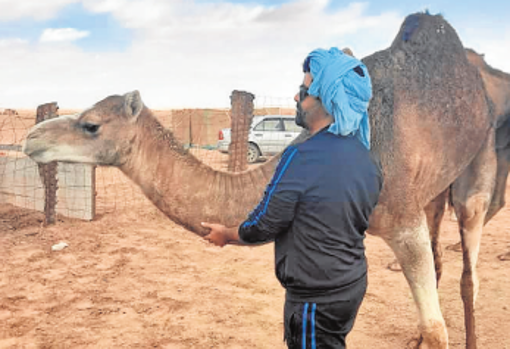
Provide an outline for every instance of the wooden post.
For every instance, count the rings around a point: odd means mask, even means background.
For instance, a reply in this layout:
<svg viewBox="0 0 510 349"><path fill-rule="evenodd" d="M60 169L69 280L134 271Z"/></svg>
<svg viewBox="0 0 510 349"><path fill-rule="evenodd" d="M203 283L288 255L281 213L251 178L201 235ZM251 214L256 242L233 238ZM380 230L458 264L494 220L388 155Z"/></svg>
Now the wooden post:
<svg viewBox="0 0 510 349"><path fill-rule="evenodd" d="M240 91L233 91L231 98L231 142L229 148L229 154L228 171L237 172L247 170L248 136L253 117L254 107L253 101L255 97L254 95L248 92Z"/></svg>
<svg viewBox="0 0 510 349"><path fill-rule="evenodd" d="M39 172L45 191L45 205L44 207L45 217L44 225L55 224L55 218L57 199L58 180L57 177L58 165L56 161L48 164L38 164ZM46 120L58 117L58 108L57 102L53 102L37 106L36 123L39 123Z"/></svg>

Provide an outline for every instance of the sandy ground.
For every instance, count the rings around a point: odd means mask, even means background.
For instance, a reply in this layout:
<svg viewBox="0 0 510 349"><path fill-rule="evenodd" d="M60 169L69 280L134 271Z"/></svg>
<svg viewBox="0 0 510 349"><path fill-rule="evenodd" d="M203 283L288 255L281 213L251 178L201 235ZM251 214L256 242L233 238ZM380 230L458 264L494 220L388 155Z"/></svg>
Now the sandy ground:
<svg viewBox="0 0 510 349"><path fill-rule="evenodd" d="M284 292L273 275L273 245L252 248L229 246L223 249L214 247L168 220L146 203L133 210L116 208L114 212L101 215L92 223L61 218L56 226L42 227L43 214L0 205L0 348L284 348L282 341L282 309ZM353 332L348 340L350 348L405 348L408 342L416 336L416 313L404 275L385 269L394 256L380 238L368 236L366 241L369 264L369 289ZM500 261L496 256L510 250L510 212L507 207L485 229L478 268L481 284L477 307L479 348L509 348L510 296L509 262ZM459 292L459 278L461 271L461 255L451 251L444 251L444 273L440 288L441 303L451 339L451 348L464 348L463 310ZM456 223L445 219L442 242L446 245L457 241ZM52 252L51 245L63 241L70 245L62 251Z"/></svg>
<svg viewBox="0 0 510 349"><path fill-rule="evenodd" d="M99 168L97 174L98 198L97 203L98 217L93 223L61 218L55 226L42 227L43 214L9 206L0 204L0 348L278 348L283 349L282 312L284 293L273 273L273 245L252 248L229 246L222 249L208 245L205 241L171 222L154 209L133 185L118 170ZM386 267L393 259L393 254L380 238L368 236L366 241L369 264L369 288L354 329L348 340L349 348L406 348L409 341L418 336L416 312L408 286L401 273L389 271ZM510 261L500 261L497 256L510 250L510 208L505 208L485 228L478 266L481 287L476 308L479 348L510 349L508 326L510 322ZM449 331L451 348L465 348L463 310L459 289L462 260L460 253L444 251L444 271L439 290L443 312ZM19 124L3 122L0 143L17 143L21 140L17 129L25 128L33 120L27 116L16 119ZM226 168L226 155L193 149L194 154L218 168ZM442 240L443 246L459 241L456 223L445 218ZM52 252L51 246L62 241L70 246L62 251Z"/></svg>

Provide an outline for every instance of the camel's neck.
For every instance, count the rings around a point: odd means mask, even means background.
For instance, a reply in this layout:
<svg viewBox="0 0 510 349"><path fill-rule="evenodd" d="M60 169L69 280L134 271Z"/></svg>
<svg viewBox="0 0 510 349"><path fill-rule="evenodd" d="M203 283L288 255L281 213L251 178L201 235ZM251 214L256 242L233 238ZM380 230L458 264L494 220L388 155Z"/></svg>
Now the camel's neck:
<svg viewBox="0 0 510 349"><path fill-rule="evenodd" d="M172 220L201 235L205 233L199 223L204 222L218 223L230 226L234 226L241 223L262 197L263 192L273 173L276 166L277 159L273 159L253 170L240 173L232 173L217 171L202 163L182 147L170 131L166 129L147 110L137 122L141 123L129 161L121 167L122 171L136 183L140 186L145 195L164 213Z"/></svg>
<svg viewBox="0 0 510 349"><path fill-rule="evenodd" d="M501 110L501 115L506 119L510 118L510 75L507 74L505 79L503 83L504 89L504 91L502 99L503 100Z"/></svg>
<svg viewBox="0 0 510 349"><path fill-rule="evenodd" d="M498 124L500 124L510 117L510 75L505 79L501 78L496 86L492 87L495 89L494 94L495 96L493 101L495 105L496 113L498 120Z"/></svg>
<svg viewBox="0 0 510 349"><path fill-rule="evenodd" d="M502 124L507 119L510 117L510 74L505 73L494 69L487 65L481 72L488 95L492 102L494 103L495 113L498 120L498 125Z"/></svg>

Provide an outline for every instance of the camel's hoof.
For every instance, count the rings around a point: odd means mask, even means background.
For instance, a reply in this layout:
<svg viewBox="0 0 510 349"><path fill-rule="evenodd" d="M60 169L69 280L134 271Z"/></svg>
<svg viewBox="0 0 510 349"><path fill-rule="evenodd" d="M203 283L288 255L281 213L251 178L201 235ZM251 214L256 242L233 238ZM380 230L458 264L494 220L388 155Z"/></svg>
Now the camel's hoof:
<svg viewBox="0 0 510 349"><path fill-rule="evenodd" d="M510 261L510 252L508 252L498 256L498 258L502 261Z"/></svg>
<svg viewBox="0 0 510 349"><path fill-rule="evenodd" d="M450 245L445 248L448 250L458 252L462 252L462 246L461 242L459 242L453 245Z"/></svg>
<svg viewBox="0 0 510 349"><path fill-rule="evenodd" d="M387 265L387 268L392 271L399 272L403 271L398 261L395 258L395 260Z"/></svg>
<svg viewBox="0 0 510 349"><path fill-rule="evenodd" d="M406 349L419 349L421 344L423 340L423 339L420 335L420 338L414 338L408 341L406 345Z"/></svg>

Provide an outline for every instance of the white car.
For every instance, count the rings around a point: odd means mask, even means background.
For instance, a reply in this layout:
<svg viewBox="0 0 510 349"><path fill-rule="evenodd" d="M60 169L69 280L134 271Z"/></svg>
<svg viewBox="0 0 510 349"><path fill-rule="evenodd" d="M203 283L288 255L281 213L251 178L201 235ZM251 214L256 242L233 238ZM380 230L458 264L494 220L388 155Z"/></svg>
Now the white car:
<svg viewBox="0 0 510 349"><path fill-rule="evenodd" d="M261 156L274 155L285 149L301 132L302 128L296 125L295 120L295 116L287 115L267 115L263 116L255 116L250 127L248 143L248 163L255 163ZM226 128L219 131L219 139L217 145L219 152L228 153L231 140L231 128Z"/></svg>

